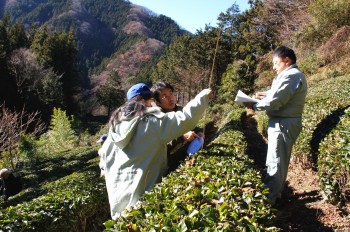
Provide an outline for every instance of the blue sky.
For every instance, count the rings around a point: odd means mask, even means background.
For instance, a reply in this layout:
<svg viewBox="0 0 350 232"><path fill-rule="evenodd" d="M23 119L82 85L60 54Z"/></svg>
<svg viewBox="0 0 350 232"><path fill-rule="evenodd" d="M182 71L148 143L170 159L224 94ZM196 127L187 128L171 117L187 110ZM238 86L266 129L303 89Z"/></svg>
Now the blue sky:
<svg viewBox="0 0 350 232"><path fill-rule="evenodd" d="M225 11L235 3L239 4L239 9L243 11L249 8L248 0L240 0L236 1L224 0L128 0L132 3L146 7L152 11L158 14L162 14L167 16L171 18L178 23L179 26L193 33L195 33L197 29L204 29L205 25L209 24L212 26L217 26L217 18L220 13Z"/></svg>

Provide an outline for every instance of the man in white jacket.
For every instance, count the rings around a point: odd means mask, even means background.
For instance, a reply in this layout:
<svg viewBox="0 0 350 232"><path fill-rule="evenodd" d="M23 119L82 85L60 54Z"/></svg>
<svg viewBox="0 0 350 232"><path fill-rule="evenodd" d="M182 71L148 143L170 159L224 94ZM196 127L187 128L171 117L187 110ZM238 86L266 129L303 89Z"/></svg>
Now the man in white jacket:
<svg viewBox="0 0 350 232"><path fill-rule="evenodd" d="M150 191L155 184L160 181L162 177L167 171L167 143L188 131L188 128L194 128L202 116L210 100L213 96L211 90L206 89L201 92L191 101L184 107L183 111L165 113L161 112L160 108L152 106L154 101L152 93L145 84L140 83L131 87L128 92L128 102L113 112L109 123L110 127L107 139L99 151L105 170L105 177L112 218L116 219L124 209L128 209L132 206L135 205L144 192Z"/></svg>
<svg viewBox="0 0 350 232"><path fill-rule="evenodd" d="M285 46L281 46L274 51L273 56L273 68L276 72L278 76L274 79L270 90L266 92L260 92L256 93L256 97L261 100L256 104L248 102L242 103L247 107L259 111L265 110L269 118L268 127L268 147L266 163L267 169L267 176L264 182L266 188L269 188L269 194L267 195L273 205L280 198L287 176L293 144L294 144L302 129L302 116L307 90L307 83L303 74L296 65L296 56L293 50Z"/></svg>

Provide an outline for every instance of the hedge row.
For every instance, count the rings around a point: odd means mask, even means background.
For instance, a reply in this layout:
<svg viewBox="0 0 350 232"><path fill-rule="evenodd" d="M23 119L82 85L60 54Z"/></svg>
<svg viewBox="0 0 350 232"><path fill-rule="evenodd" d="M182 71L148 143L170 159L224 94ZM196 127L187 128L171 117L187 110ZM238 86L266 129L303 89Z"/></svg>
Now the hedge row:
<svg viewBox="0 0 350 232"><path fill-rule="evenodd" d="M78 169L72 170L72 173L59 178L55 181L43 181L43 185L32 186L14 197L16 201L22 200L24 202L1 209L0 214L0 231L85 231L88 227L90 231L103 231L103 223L110 214L104 180L100 179L97 163L98 162L97 155L92 159L85 161L91 157L91 148L84 153L77 154L73 151L74 156L69 161L67 153L65 164L58 166L64 166L68 169L69 167L76 168L75 163L79 162L80 159L84 160L85 167ZM41 195L33 198L29 200L26 192L37 188ZM55 164L45 167L51 169L52 173L56 169ZM45 175L50 179L50 172ZM96 154L96 149L92 151Z"/></svg>
<svg viewBox="0 0 350 232"><path fill-rule="evenodd" d="M318 174L320 177L321 186L324 193L333 204L338 204L343 205L347 201L349 201L350 189L350 134L349 130L350 126L350 110L348 107L344 112L345 113L341 118L339 123L325 139L321 142L319 151L320 153L318 161Z"/></svg>
<svg viewBox="0 0 350 232"><path fill-rule="evenodd" d="M253 163L244 152L246 148L245 140L241 131L241 116L244 110L243 109L231 113L226 124L219 132L218 136L210 143L206 149L200 151L189 159L175 171L165 178L149 192L145 194L139 203L129 211L125 210L122 216L115 221L111 220L105 222L106 231L272 231L278 229L271 226L275 216L262 189L261 175L253 168Z"/></svg>
<svg viewBox="0 0 350 232"><path fill-rule="evenodd" d="M294 150L294 155L305 163L316 168L319 151L319 147L321 142L330 131L335 127L344 111L350 104L350 76L341 76L343 77L332 78L313 83L309 88L306 100L303 118L303 129L296 142Z"/></svg>

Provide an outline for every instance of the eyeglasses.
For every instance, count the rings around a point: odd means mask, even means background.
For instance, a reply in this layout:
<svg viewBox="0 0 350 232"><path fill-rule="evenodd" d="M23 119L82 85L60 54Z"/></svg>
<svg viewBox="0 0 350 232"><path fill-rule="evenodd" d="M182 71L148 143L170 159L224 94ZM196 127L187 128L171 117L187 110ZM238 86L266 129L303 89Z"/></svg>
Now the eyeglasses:
<svg viewBox="0 0 350 232"><path fill-rule="evenodd" d="M163 100L167 99L168 100L176 96L173 95L175 94L170 94L172 95L164 95L159 99Z"/></svg>

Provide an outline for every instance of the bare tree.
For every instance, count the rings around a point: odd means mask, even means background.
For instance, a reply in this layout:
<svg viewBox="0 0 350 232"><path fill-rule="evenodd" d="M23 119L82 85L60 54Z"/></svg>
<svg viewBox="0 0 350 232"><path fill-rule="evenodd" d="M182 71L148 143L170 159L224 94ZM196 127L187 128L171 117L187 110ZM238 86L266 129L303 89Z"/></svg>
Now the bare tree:
<svg viewBox="0 0 350 232"><path fill-rule="evenodd" d="M8 62L10 71L15 79L18 91L21 94L27 93L33 90L37 84L41 79L44 75L45 69L37 62L33 53L29 49L21 48L13 51L10 58Z"/></svg>
<svg viewBox="0 0 350 232"><path fill-rule="evenodd" d="M14 151L18 146L21 138L24 134L29 134L35 136L43 132L45 128L45 124L41 120L39 112L34 112L30 113L26 112L24 108L19 112L12 111L5 107L4 104L0 106L0 151L2 154L5 150L8 152L12 168L13 170L15 167L15 160L19 158Z"/></svg>
<svg viewBox="0 0 350 232"><path fill-rule="evenodd" d="M17 87L19 93L24 100L28 106L28 99L33 99L29 96L34 96L39 99L41 105L50 107L54 105L60 105L63 100L63 94L62 85L61 81L63 74L59 75L55 73L52 69L46 69L36 61L34 54L28 49L21 48L12 52L11 56L8 62L11 73L15 80Z"/></svg>
<svg viewBox="0 0 350 232"><path fill-rule="evenodd" d="M310 0L289 0L285 1L279 0L263 0L263 7L260 13L260 24L265 26L274 27L278 34L276 35L280 43L288 43L290 38L292 34L302 27L304 23L308 21L309 17L307 10L311 2Z"/></svg>

